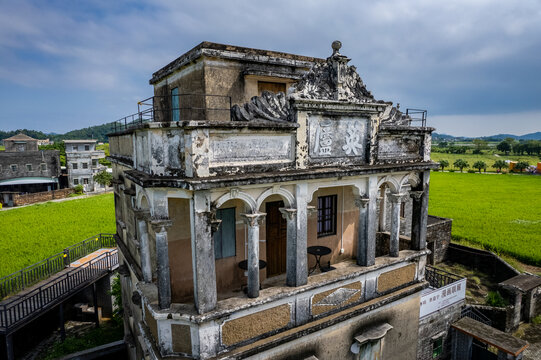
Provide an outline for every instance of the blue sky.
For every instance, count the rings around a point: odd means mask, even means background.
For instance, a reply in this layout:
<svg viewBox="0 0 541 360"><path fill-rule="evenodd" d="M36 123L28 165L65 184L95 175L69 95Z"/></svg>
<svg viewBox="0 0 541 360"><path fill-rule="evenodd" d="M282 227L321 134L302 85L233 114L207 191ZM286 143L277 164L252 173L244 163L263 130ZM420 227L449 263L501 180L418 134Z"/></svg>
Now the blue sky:
<svg viewBox="0 0 541 360"><path fill-rule="evenodd" d="M442 2L429 0L339 1L147 1L98 0L92 1L50 1L0 0L0 130L30 128L47 132L62 132L112 121L137 111L137 101L152 95L152 87L147 83L152 73L202 41L209 41L323 57L331 55L331 41L338 39L343 42L342 53L349 56L366 85L378 99L393 101L407 107L428 109L428 124L441 133L476 136L504 133L522 134L541 130L541 2L526 0L507 2L482 0Z"/></svg>

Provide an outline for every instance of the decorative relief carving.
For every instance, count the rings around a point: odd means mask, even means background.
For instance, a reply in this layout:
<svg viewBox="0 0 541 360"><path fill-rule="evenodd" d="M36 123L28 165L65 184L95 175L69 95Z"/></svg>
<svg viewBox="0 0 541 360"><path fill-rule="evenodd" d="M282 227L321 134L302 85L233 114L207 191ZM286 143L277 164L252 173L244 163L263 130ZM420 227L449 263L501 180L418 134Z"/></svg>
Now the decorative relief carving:
<svg viewBox="0 0 541 360"><path fill-rule="evenodd" d="M271 135L267 136L261 135L211 135L210 144L210 151L209 158L212 165L222 163L235 163L260 162L292 160L292 135Z"/></svg>
<svg viewBox="0 0 541 360"><path fill-rule="evenodd" d="M275 93L277 94L267 91L263 91L262 95L252 97L250 101L241 106L235 105L231 108L232 120L235 121L251 121L249 120L259 119L275 121L291 121L289 114L290 114L290 110L289 101L287 101L285 94L281 92Z"/></svg>
<svg viewBox="0 0 541 360"><path fill-rule="evenodd" d="M378 146L378 160L416 160L421 158L422 137L416 136L390 135L379 139Z"/></svg>

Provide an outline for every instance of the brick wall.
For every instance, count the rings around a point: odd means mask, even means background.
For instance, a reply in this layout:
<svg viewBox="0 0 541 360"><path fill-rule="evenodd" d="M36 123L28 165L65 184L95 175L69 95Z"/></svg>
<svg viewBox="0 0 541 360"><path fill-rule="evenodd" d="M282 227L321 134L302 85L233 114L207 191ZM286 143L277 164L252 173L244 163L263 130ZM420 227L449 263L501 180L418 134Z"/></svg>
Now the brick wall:
<svg viewBox="0 0 541 360"><path fill-rule="evenodd" d="M428 262L433 265L443 261L446 259L448 248L451 241L452 219L438 217L429 215L428 217L427 234L427 246L431 253L428 258Z"/></svg>
<svg viewBox="0 0 541 360"><path fill-rule="evenodd" d="M67 197L74 192L71 188L56 190L44 192L33 193L22 195L15 194L13 197L14 206L24 205L47 201L55 199L61 199Z"/></svg>

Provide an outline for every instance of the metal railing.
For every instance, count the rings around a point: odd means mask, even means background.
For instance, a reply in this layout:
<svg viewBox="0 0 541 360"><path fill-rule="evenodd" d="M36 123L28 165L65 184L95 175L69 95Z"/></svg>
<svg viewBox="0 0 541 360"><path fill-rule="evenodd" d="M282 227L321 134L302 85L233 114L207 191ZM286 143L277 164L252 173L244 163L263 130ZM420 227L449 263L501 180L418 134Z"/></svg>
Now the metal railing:
<svg viewBox="0 0 541 360"><path fill-rule="evenodd" d="M475 320L485 324L489 326L492 326L492 321L486 316L476 309L471 306L466 306L466 307L462 309L460 318L467 317L469 317Z"/></svg>
<svg viewBox="0 0 541 360"><path fill-rule="evenodd" d="M174 122L184 120L212 120L217 118L230 120L232 101L230 96L207 94L191 94L187 93L168 96L154 96L138 102L138 112L119 119L113 123L113 132L125 130L142 124L148 122Z"/></svg>
<svg viewBox="0 0 541 360"><path fill-rule="evenodd" d="M425 268L425 278L429 283L431 287L437 289L462 279L462 277L440 269L435 268L431 266L427 265Z"/></svg>
<svg viewBox="0 0 541 360"><path fill-rule="evenodd" d="M411 120L410 123L411 126L411 122L420 122L422 127L426 127L427 114L427 110L417 109L412 109L408 108L407 110L406 108L406 116L409 116Z"/></svg>
<svg viewBox="0 0 541 360"><path fill-rule="evenodd" d="M113 249L83 264L79 267L75 268L19 297L15 297L11 300L6 301L0 304L0 331L7 333L10 328L23 322L27 319L36 315L40 312L58 304L66 297L81 289L115 268L118 264L118 249Z"/></svg>
<svg viewBox="0 0 541 360"><path fill-rule="evenodd" d="M58 253L46 259L4 277L0 279L0 299L12 294L14 294L51 276L67 267L70 263L79 259L101 248L112 248L116 246L113 234L98 234L81 242L65 248L63 252Z"/></svg>

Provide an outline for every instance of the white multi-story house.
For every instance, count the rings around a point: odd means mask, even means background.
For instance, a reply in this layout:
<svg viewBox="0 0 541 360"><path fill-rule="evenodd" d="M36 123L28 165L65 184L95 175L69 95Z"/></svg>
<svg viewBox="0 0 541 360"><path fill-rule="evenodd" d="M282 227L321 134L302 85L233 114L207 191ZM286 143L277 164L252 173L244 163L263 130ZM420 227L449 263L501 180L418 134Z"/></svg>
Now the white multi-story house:
<svg viewBox="0 0 541 360"><path fill-rule="evenodd" d="M98 159L105 158L105 152L102 150L96 150L96 144L97 140L65 140L66 158L66 167L68 171L68 178L69 186L72 187L79 185L83 185L85 192L89 192L96 191L101 185L94 183L93 176L99 172L105 170L106 166L100 164Z"/></svg>

